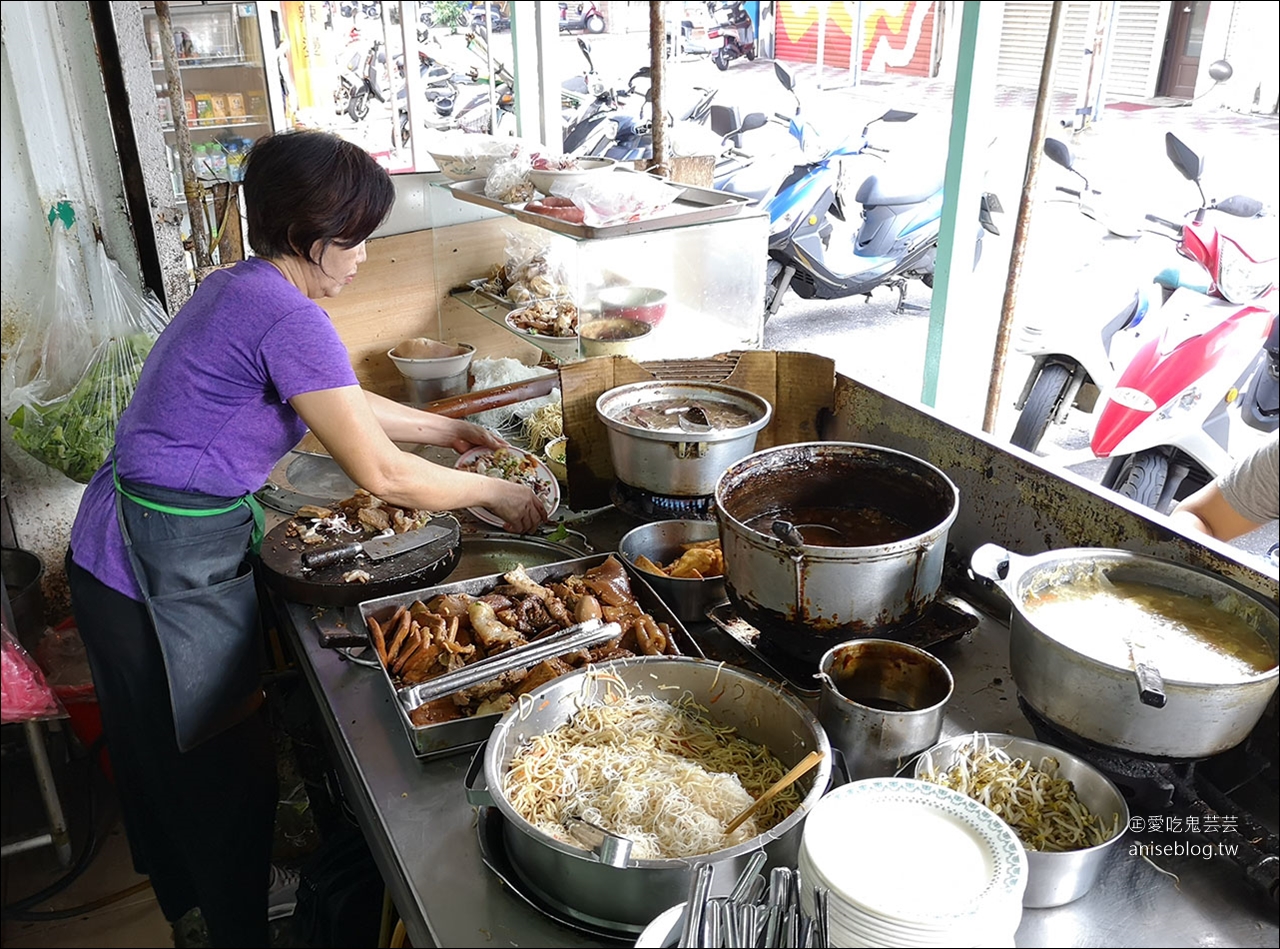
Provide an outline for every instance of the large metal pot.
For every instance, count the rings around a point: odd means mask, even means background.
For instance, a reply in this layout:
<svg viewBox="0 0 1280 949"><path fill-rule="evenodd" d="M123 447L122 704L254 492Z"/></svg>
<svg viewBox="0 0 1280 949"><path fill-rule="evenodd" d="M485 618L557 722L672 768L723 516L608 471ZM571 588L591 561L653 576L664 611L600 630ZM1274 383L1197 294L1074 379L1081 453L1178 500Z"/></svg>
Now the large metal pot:
<svg viewBox="0 0 1280 949"><path fill-rule="evenodd" d="M1206 597L1220 608L1244 618L1267 642L1274 658L1280 638L1280 626L1275 607L1252 597L1235 585L1202 570L1120 550L1080 548L1050 551L1033 557L1021 557L995 545L985 545L973 554L973 572L994 581L1011 600L1010 668L1021 695L1037 712L1070 733L1101 744L1144 755L1177 758L1200 758L1228 750L1244 740L1262 715L1279 682L1277 668L1230 682L1196 682L1165 678L1153 697L1150 670L1139 661L1121 665L1090 655L1087 642L1082 649L1065 644L1038 627L1024 607L1029 595L1049 587L1060 588L1098 575L1166 587L1177 592ZM1124 630L1100 629L1097 636L1124 636Z"/></svg>
<svg viewBox="0 0 1280 949"><path fill-rule="evenodd" d="M705 860L715 867L713 895L726 895L752 853L764 848L772 865L795 865L804 817L825 791L830 777L830 745L818 721L800 702L770 682L742 670L705 660L663 657L645 657L615 662L596 670L582 670L551 681L503 716L468 776L468 797L472 804L496 806L505 819L503 834L511 864L528 887L542 898L572 916L606 927L637 933L660 912L686 898L693 864ZM512 759L529 736L544 734L565 723L583 701L585 679L603 671L619 677L633 695L648 695L666 700L688 694L715 721L735 728L742 737L767 746L785 766L793 766L814 749L823 753L823 761L799 782L807 791L799 808L777 826L751 840L707 855L685 859L637 860L602 847L599 853L581 849L548 837L516 813L501 790ZM479 763L483 769L484 787L475 785Z"/></svg>
<svg viewBox="0 0 1280 949"><path fill-rule="evenodd" d="M941 470L911 455L878 446L839 442L797 443L760 451L728 468L715 489L715 507L726 565L726 591L738 610L778 646L804 659L816 661L832 644L869 635L883 627L917 618L935 598L940 585L948 531L959 510L959 492ZM905 524L914 533L902 540L869 546L831 546L789 542L769 531L747 526L763 515L808 507L875 508Z"/></svg>
<svg viewBox="0 0 1280 949"><path fill-rule="evenodd" d="M754 451L757 433L768 424L773 409L766 400L746 390L720 384L655 381L626 385L607 391L598 398L595 411L607 429L610 452L615 474L624 483L656 494L684 497L708 496L714 491L717 480L725 468ZM749 413L753 421L739 427L698 431L696 424L659 431L626 422L618 417L629 409L647 404L676 400L725 403Z"/></svg>

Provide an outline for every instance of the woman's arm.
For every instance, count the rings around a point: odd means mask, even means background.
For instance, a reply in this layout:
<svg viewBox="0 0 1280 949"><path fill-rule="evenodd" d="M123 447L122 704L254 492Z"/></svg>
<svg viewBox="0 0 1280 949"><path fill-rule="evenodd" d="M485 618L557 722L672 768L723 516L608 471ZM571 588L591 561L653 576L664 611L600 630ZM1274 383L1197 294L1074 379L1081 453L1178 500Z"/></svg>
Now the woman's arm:
<svg viewBox="0 0 1280 949"><path fill-rule="evenodd" d="M1216 482L1212 482L1189 497L1180 502L1170 515L1171 522L1180 528L1194 530L1225 541L1231 540L1257 528L1260 524L1239 513L1228 501Z"/></svg>
<svg viewBox="0 0 1280 949"><path fill-rule="evenodd" d="M438 511L480 505L502 517L508 530L527 532L546 520L545 510L529 487L436 465L416 455L401 451L393 444L362 389L356 385L304 393L289 400L291 405L353 482L393 505Z"/></svg>
<svg viewBox="0 0 1280 949"><path fill-rule="evenodd" d="M499 448L507 444L501 437L483 427L461 420L444 418L391 400L365 390L364 395L380 427L392 441L452 448L461 454L475 447Z"/></svg>

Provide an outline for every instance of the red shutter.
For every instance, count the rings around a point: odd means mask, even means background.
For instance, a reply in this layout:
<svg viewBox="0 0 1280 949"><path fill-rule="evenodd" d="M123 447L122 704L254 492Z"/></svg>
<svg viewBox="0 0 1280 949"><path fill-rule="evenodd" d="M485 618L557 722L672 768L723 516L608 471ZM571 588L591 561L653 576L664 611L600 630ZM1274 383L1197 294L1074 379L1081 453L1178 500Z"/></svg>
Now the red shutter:
<svg viewBox="0 0 1280 949"><path fill-rule="evenodd" d="M860 43L863 71L929 77L932 71L933 36L936 4L930 2L864 3L864 34ZM820 2L788 2L784 0L778 4L775 56L779 60L804 63L817 63ZM824 67L846 69L850 66L850 52L856 28L853 17L857 4L844 2L827 3L826 28L823 51Z"/></svg>

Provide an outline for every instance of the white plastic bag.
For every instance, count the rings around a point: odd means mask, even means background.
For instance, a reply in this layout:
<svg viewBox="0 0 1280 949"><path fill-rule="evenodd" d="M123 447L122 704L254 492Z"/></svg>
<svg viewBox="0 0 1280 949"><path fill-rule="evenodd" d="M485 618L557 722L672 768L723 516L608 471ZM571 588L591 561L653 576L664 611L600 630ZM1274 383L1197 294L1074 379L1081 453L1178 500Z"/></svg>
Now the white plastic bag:
<svg viewBox="0 0 1280 949"><path fill-rule="evenodd" d="M98 340L71 391L50 398L45 390L29 392L9 417L16 443L39 460L84 484L107 459L114 442L115 425L132 397L147 354L167 321L165 312L154 296L139 294L99 242L99 269L95 279L96 318L92 325Z"/></svg>
<svg viewBox="0 0 1280 949"><path fill-rule="evenodd" d="M7 339L3 373L3 391L0 408L6 418L23 405L56 399L68 394L80 379L92 358L97 340L92 323L92 309L82 290L77 271L79 251L75 237L60 223L53 223L51 231L52 272L50 280L32 313L15 315L19 324L18 337L10 350Z"/></svg>
<svg viewBox="0 0 1280 949"><path fill-rule="evenodd" d="M663 181L644 174L612 174L595 176L577 183L567 182L552 187L553 194L568 198L584 212L584 224L595 227L632 222L652 217L662 212L678 198L681 192Z"/></svg>

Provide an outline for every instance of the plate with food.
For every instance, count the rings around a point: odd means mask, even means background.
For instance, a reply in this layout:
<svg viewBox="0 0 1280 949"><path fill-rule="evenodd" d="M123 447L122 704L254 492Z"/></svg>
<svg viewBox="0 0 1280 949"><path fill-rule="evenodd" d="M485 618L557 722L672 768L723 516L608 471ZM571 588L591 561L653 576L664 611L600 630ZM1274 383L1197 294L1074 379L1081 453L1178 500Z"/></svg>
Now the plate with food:
<svg viewBox="0 0 1280 949"><path fill-rule="evenodd" d="M559 485L549 468L533 455L513 447L495 449L481 448L473 449L460 456L454 468L508 481L524 484L532 489L546 509L548 518L554 515L560 501ZM504 527L503 519L485 508L477 506L468 509L471 514L488 524L499 527Z"/></svg>

